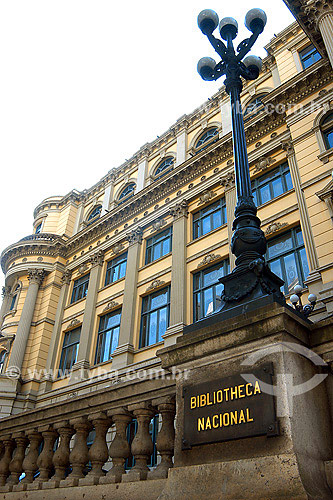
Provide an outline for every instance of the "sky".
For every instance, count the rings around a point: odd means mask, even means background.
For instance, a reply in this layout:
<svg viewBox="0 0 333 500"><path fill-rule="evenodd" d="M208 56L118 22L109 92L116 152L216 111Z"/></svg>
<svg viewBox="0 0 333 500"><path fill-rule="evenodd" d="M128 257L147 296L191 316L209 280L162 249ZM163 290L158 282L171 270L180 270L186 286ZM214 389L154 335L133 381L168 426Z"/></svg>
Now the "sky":
<svg viewBox="0 0 333 500"><path fill-rule="evenodd" d="M267 55L263 47L278 33L295 20L282 0L238 0L234 6L224 2L197 0L186 1L127 0L124 4L110 0L0 0L0 168L1 174L0 211L1 215L0 250L33 232L33 209L45 198L55 195L64 195L73 189L82 190L91 187L112 168L119 166L144 144L153 140L164 132L183 114L190 113L223 85L223 78L215 82L203 82L196 70L197 61L204 56L217 57L206 38L197 27L197 16L202 9L209 8L215 10L221 18L228 16L235 17L239 24L239 42L250 34L244 26L245 13L252 7L264 8L268 17L267 26L251 51L262 58ZM4 276L0 270L0 286L4 286Z"/></svg>

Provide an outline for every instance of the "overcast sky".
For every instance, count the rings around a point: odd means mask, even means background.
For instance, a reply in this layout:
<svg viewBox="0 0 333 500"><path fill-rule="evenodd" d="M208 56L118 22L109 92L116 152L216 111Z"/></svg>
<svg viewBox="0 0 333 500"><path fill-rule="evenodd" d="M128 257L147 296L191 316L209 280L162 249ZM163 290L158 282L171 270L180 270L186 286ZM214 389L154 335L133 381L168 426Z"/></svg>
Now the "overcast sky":
<svg viewBox="0 0 333 500"><path fill-rule="evenodd" d="M32 232L33 210L43 199L53 195L64 195L74 188L82 191L94 184L112 168L118 166L128 159L145 143L153 140L169 128L181 115L191 112L217 90L224 82L203 82L195 70L198 58L208 55L215 57L213 49L197 27L196 20L198 13L205 8L215 9L220 17L233 16L238 20L240 27L239 43L249 32L243 27L246 11L253 7L263 8L268 16L267 27L251 51L265 58L264 46L271 38L295 20L281 0L256 0L252 3L247 0L239 0L229 7L229 2L197 0L186 1L174 0L162 1L151 0L119 2L112 0L0 0L0 115L1 217L0 250ZM4 282L1 272L0 285Z"/></svg>

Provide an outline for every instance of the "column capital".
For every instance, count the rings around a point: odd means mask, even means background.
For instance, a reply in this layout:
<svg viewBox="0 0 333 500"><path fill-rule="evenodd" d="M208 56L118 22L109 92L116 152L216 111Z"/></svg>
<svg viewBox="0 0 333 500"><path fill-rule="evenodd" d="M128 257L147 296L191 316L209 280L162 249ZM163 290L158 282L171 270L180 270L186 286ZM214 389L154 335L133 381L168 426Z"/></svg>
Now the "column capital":
<svg viewBox="0 0 333 500"><path fill-rule="evenodd" d="M319 31L319 23L324 16L329 15L333 15L333 4L332 0L308 0L304 6L301 6L301 9L308 18L311 24L315 24L315 28Z"/></svg>
<svg viewBox="0 0 333 500"><path fill-rule="evenodd" d="M281 144L282 149L285 151L286 151L288 157L291 156L295 155L295 152L293 144L291 140L286 140L288 141L283 141Z"/></svg>
<svg viewBox="0 0 333 500"><path fill-rule="evenodd" d="M61 284L64 285L64 284L69 285L71 280L72 274L73 273L69 270L66 270L62 276L61 279Z"/></svg>
<svg viewBox="0 0 333 500"><path fill-rule="evenodd" d="M33 284L34 283L38 284L38 286L40 286L45 276L45 272L44 269L28 269L28 276L29 284Z"/></svg>
<svg viewBox="0 0 333 500"><path fill-rule="evenodd" d="M225 191L232 189L235 187L235 174L232 172L230 172L220 178L220 185L222 185L225 189Z"/></svg>
<svg viewBox="0 0 333 500"><path fill-rule="evenodd" d="M97 265L102 266L104 261L104 251L100 250L95 253L89 258L89 261L92 266L92 267L99 266Z"/></svg>
<svg viewBox="0 0 333 500"><path fill-rule="evenodd" d="M188 201L183 199L180 203L176 203L174 206L169 209L169 214L173 216L173 220L175 221L183 217L187 217L188 215Z"/></svg>
<svg viewBox="0 0 333 500"><path fill-rule="evenodd" d="M128 233L127 232L126 238L129 243L130 246L135 244L137 243L141 244L142 243L143 233L143 229L140 227L138 227L132 231Z"/></svg>

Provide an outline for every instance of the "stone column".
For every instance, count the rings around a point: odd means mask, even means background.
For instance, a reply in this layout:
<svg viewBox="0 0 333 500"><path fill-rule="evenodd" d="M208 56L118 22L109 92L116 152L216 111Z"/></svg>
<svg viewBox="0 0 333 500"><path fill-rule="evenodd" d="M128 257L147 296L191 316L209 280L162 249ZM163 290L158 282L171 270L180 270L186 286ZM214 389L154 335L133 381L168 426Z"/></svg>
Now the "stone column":
<svg viewBox="0 0 333 500"><path fill-rule="evenodd" d="M231 108L230 104L229 99L227 100L223 100L221 103L221 114L222 128L222 132L223 136L231 132L232 128L231 119Z"/></svg>
<svg viewBox="0 0 333 500"><path fill-rule="evenodd" d="M232 271L235 266L235 257L231 251L231 240L233 232L233 229L232 229L236 204L237 202L237 198L235 184L235 174L230 172L221 178L220 183L225 189L225 195L227 215L228 240L229 242L229 254L230 270Z"/></svg>
<svg viewBox="0 0 333 500"><path fill-rule="evenodd" d="M12 437L15 439L16 447L15 452L13 458L9 465L10 476L6 482L13 485L19 483L19 478L23 471L23 461L25 457L25 451L28 443L28 439L26 437L24 432L20 432Z"/></svg>
<svg viewBox="0 0 333 500"><path fill-rule="evenodd" d="M57 352L62 333L62 321L65 307L67 303L69 287L71 280L71 273L68 269L62 276L61 281L62 286L60 292L56 313L55 318L55 322L53 327L51 339L48 351L48 355L45 368L45 374L42 380L39 391L43 393L51 390L54 377L55 364L56 360Z"/></svg>
<svg viewBox="0 0 333 500"><path fill-rule="evenodd" d="M277 65L275 63L275 65L271 67L271 72L273 80L274 85L275 89L277 87L281 84L281 81Z"/></svg>
<svg viewBox="0 0 333 500"><path fill-rule="evenodd" d="M91 425L85 416L79 418L73 419L70 423L74 428L76 432L75 437L75 441L74 446L70 454L70 463L72 467L72 471L66 479L60 482L60 487L77 486L80 478L84 478L84 470L89 459L88 453L87 438L89 433L91 429Z"/></svg>
<svg viewBox="0 0 333 500"><path fill-rule="evenodd" d="M301 188L301 180L293 145L291 141L282 142L282 148L286 151L292 180L296 195L300 214L300 220L304 242L308 259L309 269L311 275L319 266L319 264L313 235L310 220L303 190Z"/></svg>
<svg viewBox="0 0 333 500"><path fill-rule="evenodd" d="M175 428L174 429L175 407L175 401L171 398L165 398L157 404L158 411L162 418L162 425L158 433L156 443L157 449L161 456L161 462L156 468L148 473L148 479L160 479L168 477L168 470L173 467L172 459L174 452Z"/></svg>
<svg viewBox="0 0 333 500"><path fill-rule="evenodd" d="M315 26L316 30L320 32L330 61L333 68L333 41L332 37L333 27L333 7L332 0L321 0L323 1L308 0L302 8L307 16L309 23Z"/></svg>
<svg viewBox="0 0 333 500"><path fill-rule="evenodd" d="M33 482L34 476L38 468L37 462L40 444L42 440L42 435L35 429L27 432L27 436L30 444L28 452L23 461L23 469L25 473L25 478L21 482L22 490L26 489L26 485Z"/></svg>
<svg viewBox="0 0 333 500"><path fill-rule="evenodd" d="M80 380L88 378L88 371L90 367L90 358L91 344L94 331L95 314L97 294L100 284L101 269L104 261L104 252L100 250L92 256L89 260L92 266L90 272L89 283L84 312L77 358L76 362L73 366L70 378L70 383L75 383L80 381Z"/></svg>
<svg viewBox="0 0 333 500"><path fill-rule="evenodd" d="M297 72L299 73L303 71L303 68L301 64L300 58L296 49L297 48L292 48L291 51L294 61Z"/></svg>
<svg viewBox="0 0 333 500"><path fill-rule="evenodd" d="M49 481L50 487L59 487L60 481L66 478L66 471L69 469L70 443L71 438L74 433L74 430L72 426L70 426L68 420L63 422L59 423L54 426L59 435L60 441L59 445L53 456L53 464L55 469L55 473Z"/></svg>
<svg viewBox="0 0 333 500"><path fill-rule="evenodd" d="M126 235L129 243L127 259L127 270L125 280L123 302L120 327L119 340L118 346L113 354L112 369L118 369L124 367L133 362L133 357L134 349L133 342L135 318L135 314L137 295L137 285L138 271L140 263L140 256L143 230L139 227Z"/></svg>
<svg viewBox="0 0 333 500"><path fill-rule="evenodd" d="M53 460L52 462L54 452L53 452L55 441L58 435L51 425L45 425L38 429L42 435L43 439L43 448L37 459L37 464L39 471L39 476L34 479L33 483L27 485L27 490L32 490L40 488L42 482L48 481L52 470L53 464Z"/></svg>
<svg viewBox="0 0 333 500"><path fill-rule="evenodd" d="M10 298L10 293L11 289L9 286L6 286L2 287L2 298L3 298L1 307L0 312L0 328L3 322L3 317L6 313L8 311Z"/></svg>
<svg viewBox="0 0 333 500"><path fill-rule="evenodd" d="M153 445L151 437L149 433L149 425L151 420L155 413L153 409L148 404L144 403L142 404L133 405L128 409L132 411L135 417L136 417L138 426L137 431L132 443L131 450L135 460L135 464L128 474L124 474L122 478L122 482L145 480L149 471L147 464L149 458L153 451Z"/></svg>
<svg viewBox="0 0 333 500"><path fill-rule="evenodd" d="M9 465L11 461L12 457L12 453L15 446L15 442L14 441L11 437L10 435L5 435L7 436L2 437L2 442L4 446L4 452L2 457L0 461L0 486L4 486L6 482L6 480L9 474Z"/></svg>
<svg viewBox="0 0 333 500"><path fill-rule="evenodd" d="M94 441L88 452L89 459L92 467L90 471L85 478L79 480L79 486L86 485L95 485L99 483L100 478L104 477L105 473L102 469L109 456L106 441L106 434L111 422L104 412L98 412L100 413L88 416L95 430L96 434Z"/></svg>
<svg viewBox="0 0 333 500"><path fill-rule="evenodd" d="M164 344L166 347L174 343L179 335L182 334L184 326L186 325L186 285L187 281L186 270L186 253L187 231L188 209L188 202L184 200L170 209L170 213L173 217L172 253L171 289L170 298L170 317L169 326L163 336Z"/></svg>
<svg viewBox="0 0 333 500"><path fill-rule="evenodd" d="M105 215L110 209L110 204L113 199L114 195L114 184L116 177L116 176L115 172L111 171L110 176L109 175L110 182L105 189L102 208L101 212L101 216Z"/></svg>
<svg viewBox="0 0 333 500"><path fill-rule="evenodd" d="M9 376L14 374L21 375L21 371L26 348L34 312L38 291L45 275L44 270L34 269L29 269L28 274L29 286L27 292L22 311L15 337L8 365L6 372Z"/></svg>
<svg viewBox="0 0 333 500"><path fill-rule="evenodd" d="M100 484L116 483L121 482L122 476L125 472L124 465L125 465L125 461L130 455L130 446L127 439L126 432L128 424L132 421L132 416L124 408L119 408L119 409L111 411L112 420L116 428L116 432L113 440L109 448L109 454L112 460L112 467L105 477L100 479Z"/></svg>

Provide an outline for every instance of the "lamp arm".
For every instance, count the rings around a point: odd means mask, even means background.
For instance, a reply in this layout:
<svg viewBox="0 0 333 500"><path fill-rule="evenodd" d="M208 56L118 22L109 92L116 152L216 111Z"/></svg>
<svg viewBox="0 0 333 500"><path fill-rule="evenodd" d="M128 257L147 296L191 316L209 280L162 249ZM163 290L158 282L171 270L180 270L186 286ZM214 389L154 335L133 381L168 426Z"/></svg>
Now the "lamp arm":
<svg viewBox="0 0 333 500"><path fill-rule="evenodd" d="M216 38L211 34L207 34L207 38L208 38L211 44L215 50L222 59L224 59L225 55L226 55L227 51L226 47L222 41Z"/></svg>
<svg viewBox="0 0 333 500"><path fill-rule="evenodd" d="M244 40L238 45L237 50L238 54L237 54L236 58L238 62L242 60L244 57L250 50L258 38L261 32L257 29L251 36L251 37Z"/></svg>
<svg viewBox="0 0 333 500"><path fill-rule="evenodd" d="M239 64L240 71L240 75L246 80L255 80L258 76L258 72L254 71L247 67L241 62Z"/></svg>
<svg viewBox="0 0 333 500"><path fill-rule="evenodd" d="M212 79L215 80L216 80L226 73L226 64L224 61L220 61L215 67L212 75Z"/></svg>

